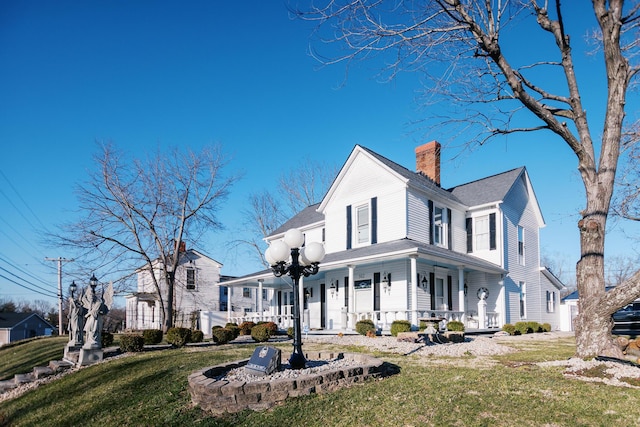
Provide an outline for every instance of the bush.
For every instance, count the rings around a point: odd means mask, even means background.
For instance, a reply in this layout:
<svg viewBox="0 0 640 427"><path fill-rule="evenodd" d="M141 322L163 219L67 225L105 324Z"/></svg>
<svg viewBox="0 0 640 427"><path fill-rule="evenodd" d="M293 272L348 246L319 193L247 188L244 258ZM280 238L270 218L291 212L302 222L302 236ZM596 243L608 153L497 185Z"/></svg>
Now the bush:
<svg viewBox="0 0 640 427"><path fill-rule="evenodd" d="M278 332L278 327L276 323L272 322L258 322L257 326L258 325L267 325L268 330L269 329L271 336L276 335Z"/></svg>
<svg viewBox="0 0 640 427"><path fill-rule="evenodd" d="M528 329L530 329L532 333L535 333L542 332L542 325L539 323L534 321L531 321L527 322Z"/></svg>
<svg viewBox="0 0 640 427"><path fill-rule="evenodd" d="M177 347L182 347L186 344L190 342L191 338L191 329L187 328L179 327L170 328L167 332L166 337L167 343Z"/></svg>
<svg viewBox="0 0 640 427"><path fill-rule="evenodd" d="M533 333L533 331L530 327L530 322L522 321L518 322L516 322L515 325L516 333L522 335L529 333Z"/></svg>
<svg viewBox="0 0 640 427"><path fill-rule="evenodd" d="M240 334L240 329L236 323L228 323L225 325L225 329L227 329L233 332L233 338L229 341L236 339Z"/></svg>
<svg viewBox="0 0 640 427"><path fill-rule="evenodd" d="M120 337L120 350L123 352L139 352L143 351L145 341L143 336L138 334L125 334Z"/></svg>
<svg viewBox="0 0 640 427"><path fill-rule="evenodd" d="M191 333L191 341L189 342L198 343L203 342L204 338L204 335L202 331L198 330L192 330Z"/></svg>
<svg viewBox="0 0 640 427"><path fill-rule="evenodd" d="M541 325L542 331L543 332L551 332L552 328L550 324L548 323L544 323Z"/></svg>
<svg viewBox="0 0 640 427"><path fill-rule="evenodd" d="M447 323L447 330L450 331L456 331L463 332L465 331L465 327L463 323L459 321L451 321Z"/></svg>
<svg viewBox="0 0 640 427"><path fill-rule="evenodd" d="M370 319L363 319L365 320L361 320L356 323L356 332L357 332L362 335L366 336L369 331L376 331L376 328L374 322Z"/></svg>
<svg viewBox="0 0 640 427"><path fill-rule="evenodd" d="M391 334L392 336L396 336L401 332L409 332L411 329L411 324L409 321L405 320L396 320L392 322L391 329Z"/></svg>
<svg viewBox="0 0 640 427"><path fill-rule="evenodd" d="M515 335L516 333L516 329L514 325L512 324L506 323L508 324L503 325L502 330L508 333L510 334L508 335Z"/></svg>
<svg viewBox="0 0 640 427"><path fill-rule="evenodd" d="M144 344L147 345L151 345L158 344L162 341L163 335L163 334L162 330L156 329L149 329L143 331L142 335L144 339Z"/></svg>
<svg viewBox="0 0 640 427"><path fill-rule="evenodd" d="M105 331L104 330L101 334L101 347L103 348L111 346L113 344L114 338L113 334L109 332Z"/></svg>
<svg viewBox="0 0 640 427"><path fill-rule="evenodd" d="M252 328L257 325L254 322L250 321L244 321L246 322L242 322L239 326L240 331L240 335L250 335L251 333Z"/></svg>
<svg viewBox="0 0 640 427"><path fill-rule="evenodd" d="M255 325L251 330L251 336L255 342L265 342L269 340L271 334L269 328L267 324Z"/></svg>
<svg viewBox="0 0 640 427"><path fill-rule="evenodd" d="M217 327L212 327L212 339L215 343L220 344L225 344L236 338L233 331L227 328Z"/></svg>

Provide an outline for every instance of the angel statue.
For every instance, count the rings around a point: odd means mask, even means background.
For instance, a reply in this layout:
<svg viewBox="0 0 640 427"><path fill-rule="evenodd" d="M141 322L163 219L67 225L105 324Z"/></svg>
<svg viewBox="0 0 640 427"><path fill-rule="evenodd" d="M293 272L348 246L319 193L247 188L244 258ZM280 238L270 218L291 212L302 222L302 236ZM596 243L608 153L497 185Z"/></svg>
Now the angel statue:
<svg viewBox="0 0 640 427"><path fill-rule="evenodd" d="M112 283L109 284L101 297L97 295L95 289L97 285L97 280L93 275L90 281L90 287L86 289L82 296L82 306L86 309L84 330L85 332L85 341L83 347L85 349L98 349L102 347L101 336L103 321L103 316L107 314L112 306L114 293Z"/></svg>

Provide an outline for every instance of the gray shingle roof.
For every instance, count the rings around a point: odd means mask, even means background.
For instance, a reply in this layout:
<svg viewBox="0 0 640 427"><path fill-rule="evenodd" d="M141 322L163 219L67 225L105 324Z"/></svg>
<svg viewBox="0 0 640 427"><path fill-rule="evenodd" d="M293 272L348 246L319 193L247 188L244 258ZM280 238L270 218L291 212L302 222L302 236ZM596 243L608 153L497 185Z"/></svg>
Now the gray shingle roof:
<svg viewBox="0 0 640 427"><path fill-rule="evenodd" d="M525 169L523 166L515 169L451 188L449 191L467 206L476 206L503 200L508 192L513 186L515 181L524 173Z"/></svg>
<svg viewBox="0 0 640 427"><path fill-rule="evenodd" d="M307 207L297 214L295 215L274 231L270 236L277 235L283 233L292 228L298 228L319 222L324 221L324 215L316 211L320 203L316 203L318 204L311 205Z"/></svg>

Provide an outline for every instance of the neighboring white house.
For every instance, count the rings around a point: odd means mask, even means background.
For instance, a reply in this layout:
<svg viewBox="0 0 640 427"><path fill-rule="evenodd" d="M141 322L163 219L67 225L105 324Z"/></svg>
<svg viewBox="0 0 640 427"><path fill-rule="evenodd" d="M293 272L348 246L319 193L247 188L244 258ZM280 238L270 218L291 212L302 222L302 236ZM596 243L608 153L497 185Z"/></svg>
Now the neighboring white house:
<svg viewBox="0 0 640 427"><path fill-rule="evenodd" d="M560 327L559 297L563 284L549 271L540 265L539 231L545 224L526 168L522 167L448 189L440 187L440 144L434 141L416 148L416 173L364 147L356 145L321 202L300 212L267 238L268 243L282 238L289 228L299 228L308 242L324 242L326 253L318 274L301 279L300 296L304 324L312 329L339 330L353 329L358 319L371 318L383 330L388 330L395 319L406 319L418 327L420 318L435 316L465 322L468 328L486 329L526 320L550 323L555 330ZM232 288L274 289L275 293L267 308L259 308L252 319L273 320L283 328L291 324L292 293L290 277L275 278L269 269L226 282ZM229 319L238 322L248 319L229 312Z"/></svg>
<svg viewBox="0 0 640 427"><path fill-rule="evenodd" d="M222 264L195 250L187 249L183 246L180 252L179 264L175 272L174 309L176 313L176 326L200 329L201 312L222 312L226 322L226 317L228 302L228 288L221 285L221 276L220 272ZM149 269L144 267L137 270L137 291L125 297L126 301L126 327L133 330L148 329L162 329L163 315L160 305L157 291L154 287ZM162 278L160 265L158 260L155 264L154 271L162 289L162 294L166 299L166 281ZM204 334L210 334L210 328L202 328Z"/></svg>

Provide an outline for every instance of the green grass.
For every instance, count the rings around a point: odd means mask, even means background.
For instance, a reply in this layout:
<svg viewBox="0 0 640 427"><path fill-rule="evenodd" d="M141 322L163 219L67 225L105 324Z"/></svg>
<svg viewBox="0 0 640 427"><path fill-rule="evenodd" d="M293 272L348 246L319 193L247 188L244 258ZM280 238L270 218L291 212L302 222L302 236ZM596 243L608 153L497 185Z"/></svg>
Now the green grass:
<svg viewBox="0 0 640 427"><path fill-rule="evenodd" d="M67 336L56 337L58 336L25 340L0 348L0 380L12 379L15 374L19 374L31 372L34 366L46 366L50 360L59 360L63 358L64 348L69 339Z"/></svg>
<svg viewBox="0 0 640 427"><path fill-rule="evenodd" d="M205 426L397 426L505 426L528 425L570 426L635 425L640 415L640 390L565 379L559 367L541 368L534 362L569 358L574 353L576 345L572 339L517 342L509 344L519 348L517 353L491 358L494 363L488 364L472 356L464 356L464 367L457 367L435 357L380 355L384 360L399 367L399 374L380 380L371 381L332 393L295 398L266 412L247 411L218 418L211 417L192 406L187 387L187 375L198 369L220 363L249 357L256 345L230 345L206 347L201 349L186 348L139 353L82 369L11 400L0 403L0 425L23 426L37 425L172 426L190 425ZM304 344L309 350L320 349L318 345ZM290 350L290 344L278 344L285 350ZM0 360L5 360L4 350L0 350Z"/></svg>

